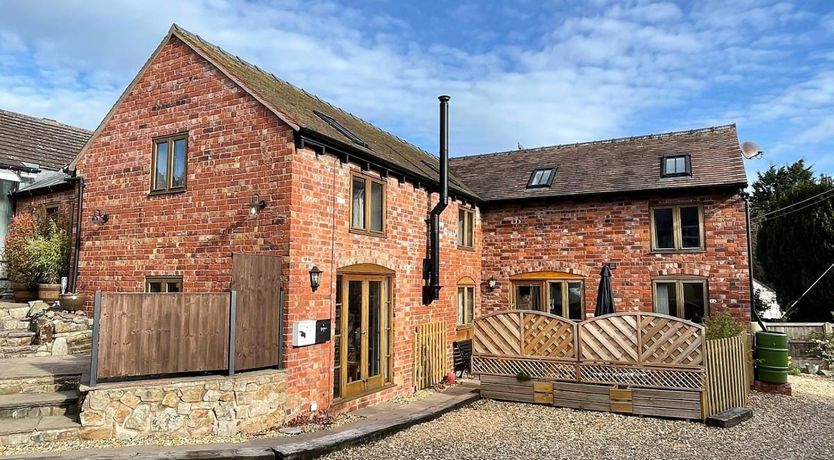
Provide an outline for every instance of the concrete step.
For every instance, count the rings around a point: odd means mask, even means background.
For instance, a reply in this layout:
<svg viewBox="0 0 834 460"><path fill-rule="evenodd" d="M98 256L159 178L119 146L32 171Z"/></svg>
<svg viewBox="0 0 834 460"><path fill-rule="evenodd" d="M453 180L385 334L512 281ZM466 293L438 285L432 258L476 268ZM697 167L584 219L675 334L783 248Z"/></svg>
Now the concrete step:
<svg viewBox="0 0 834 460"><path fill-rule="evenodd" d="M35 418L59 415L78 415L79 397L77 391L62 391L49 393L0 395L0 420L9 419Z"/></svg>
<svg viewBox="0 0 834 460"><path fill-rule="evenodd" d="M0 347L11 346L21 346L34 344L33 343L35 336L35 332L29 331L0 331Z"/></svg>
<svg viewBox="0 0 834 460"><path fill-rule="evenodd" d="M36 418L28 418L9 420L4 420L0 425L0 445L11 446L40 443L60 440L77 439L81 426L76 417L65 415L56 415Z"/></svg>
<svg viewBox="0 0 834 460"><path fill-rule="evenodd" d="M27 394L40 394L60 391L77 390L80 379L80 374L76 375L50 375L14 378L4 378L0 377L0 395Z"/></svg>

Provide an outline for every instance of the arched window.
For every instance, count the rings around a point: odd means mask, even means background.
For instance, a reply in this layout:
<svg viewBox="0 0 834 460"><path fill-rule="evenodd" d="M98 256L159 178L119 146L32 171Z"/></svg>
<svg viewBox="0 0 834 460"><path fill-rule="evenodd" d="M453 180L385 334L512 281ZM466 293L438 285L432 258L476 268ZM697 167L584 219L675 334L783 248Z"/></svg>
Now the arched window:
<svg viewBox="0 0 834 460"><path fill-rule="evenodd" d="M458 281L457 290L457 322L457 327L456 340L465 340L471 338L472 334L472 324L475 313L475 297L476 285L474 280L468 277L464 277Z"/></svg>

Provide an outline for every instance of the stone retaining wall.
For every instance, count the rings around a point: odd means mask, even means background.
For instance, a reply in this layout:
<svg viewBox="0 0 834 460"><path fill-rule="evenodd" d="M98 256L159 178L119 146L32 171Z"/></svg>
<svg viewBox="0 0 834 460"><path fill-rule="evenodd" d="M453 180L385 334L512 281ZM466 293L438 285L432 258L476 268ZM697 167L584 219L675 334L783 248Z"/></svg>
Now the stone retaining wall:
<svg viewBox="0 0 834 460"><path fill-rule="evenodd" d="M80 420L83 427L80 434L81 439L128 439L152 436L181 437L215 435L231 435L239 433L256 433L280 427L285 419L286 393L286 372L281 370L263 370L227 377L219 376L150 380L138 382L106 383L94 388L81 388L86 392L81 408Z"/></svg>

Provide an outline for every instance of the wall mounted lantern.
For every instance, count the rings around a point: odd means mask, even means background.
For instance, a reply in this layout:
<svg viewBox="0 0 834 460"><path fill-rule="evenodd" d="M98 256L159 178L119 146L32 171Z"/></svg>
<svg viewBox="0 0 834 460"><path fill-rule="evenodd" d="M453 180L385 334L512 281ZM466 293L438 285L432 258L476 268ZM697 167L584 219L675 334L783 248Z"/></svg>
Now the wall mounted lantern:
<svg viewBox="0 0 834 460"><path fill-rule="evenodd" d="M493 276L489 278L487 282L487 286L490 291L495 290L497 287L497 282L496 278Z"/></svg>
<svg viewBox="0 0 834 460"><path fill-rule="evenodd" d="M257 192L252 198L252 200L249 205L250 214L254 216L260 212L260 211L266 207L266 202L260 198L260 196Z"/></svg>
<svg viewBox="0 0 834 460"><path fill-rule="evenodd" d="M314 266L309 270L311 288L314 293L320 285L322 271L316 266Z"/></svg>
<svg viewBox="0 0 834 460"><path fill-rule="evenodd" d="M109 218L108 214L103 212L100 210L96 210L93 214L90 219L92 223L98 224L102 224L108 222Z"/></svg>

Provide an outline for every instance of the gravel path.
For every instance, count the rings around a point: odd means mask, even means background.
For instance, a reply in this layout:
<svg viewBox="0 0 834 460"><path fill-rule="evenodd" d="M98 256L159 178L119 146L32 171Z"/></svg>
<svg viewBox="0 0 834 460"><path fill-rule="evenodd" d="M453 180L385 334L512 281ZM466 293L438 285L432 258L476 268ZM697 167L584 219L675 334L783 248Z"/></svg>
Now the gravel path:
<svg viewBox="0 0 834 460"><path fill-rule="evenodd" d="M329 460L350 459L457 459L703 459L834 459L834 379L811 376L791 376L794 397L754 393L751 397L754 418L731 429L709 428L699 423L667 420L556 408L545 406L482 400L428 423L416 426L373 443L341 451L324 457Z"/></svg>

